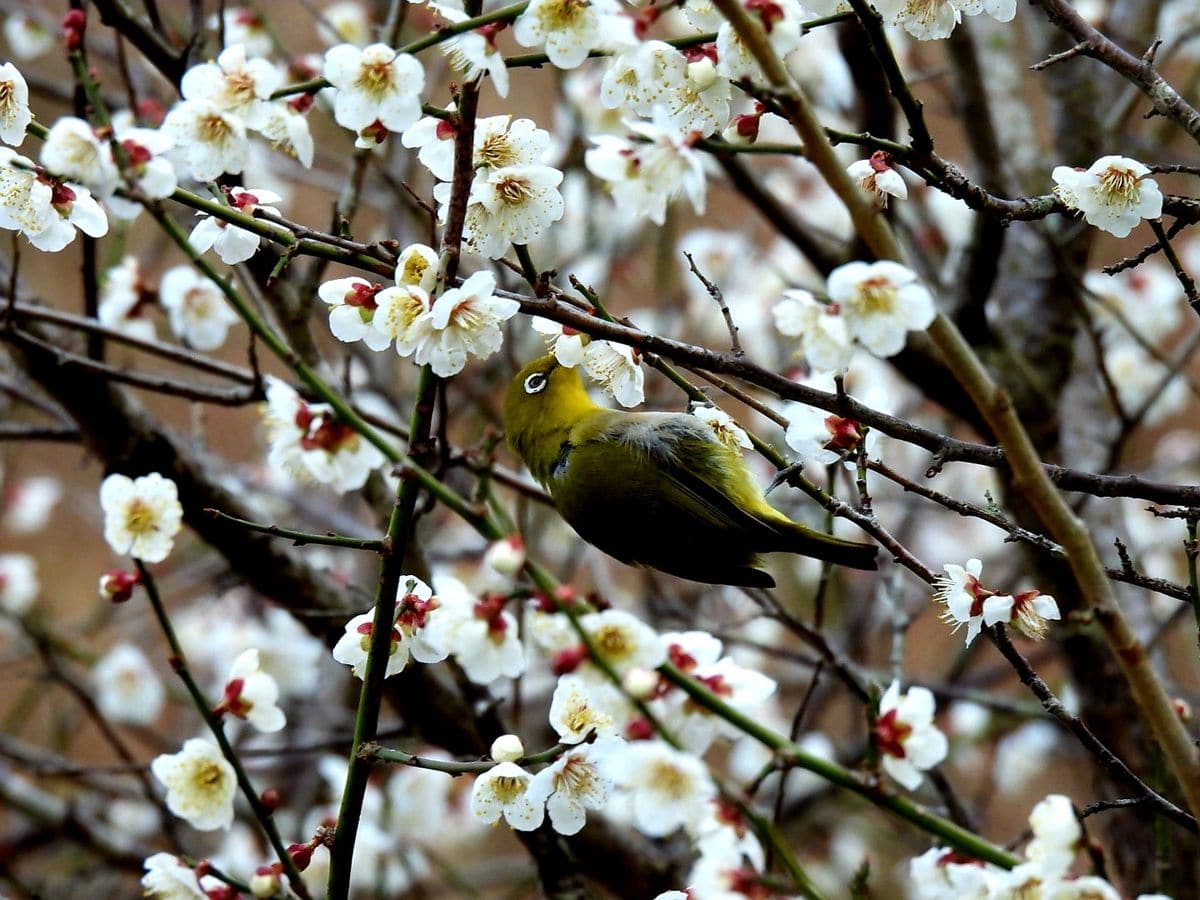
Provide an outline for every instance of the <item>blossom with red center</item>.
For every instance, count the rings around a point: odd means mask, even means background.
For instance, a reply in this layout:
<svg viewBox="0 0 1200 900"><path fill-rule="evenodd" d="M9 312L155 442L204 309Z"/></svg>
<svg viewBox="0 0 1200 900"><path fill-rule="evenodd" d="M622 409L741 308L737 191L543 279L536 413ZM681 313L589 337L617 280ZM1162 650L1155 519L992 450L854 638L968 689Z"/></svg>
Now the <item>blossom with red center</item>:
<svg viewBox="0 0 1200 900"><path fill-rule="evenodd" d="M935 702L932 694L925 688L913 687L901 696L899 681L894 681L881 698L879 712L872 731L884 770L894 779L909 790L915 789L923 779L922 772L936 766L946 757L948 746L947 737L934 725Z"/></svg>
<svg viewBox="0 0 1200 900"><path fill-rule="evenodd" d="M982 564L979 559L969 559L965 567L954 564L947 564L943 567L945 574L938 577L935 584L934 599L947 605L941 616L942 620L948 624L954 624L955 631L963 625L967 626L966 645L970 644L980 632L983 625L984 601L995 593L983 587L979 580Z"/></svg>
<svg viewBox="0 0 1200 900"><path fill-rule="evenodd" d="M429 586L414 576L402 576L395 605L393 623L390 635L389 657L385 678L404 670L410 657L421 663L437 662L446 658L448 652L432 639L428 625L441 605ZM344 633L333 649L334 660L349 666L357 677L363 678L373 632L374 611L370 610L347 621Z"/></svg>

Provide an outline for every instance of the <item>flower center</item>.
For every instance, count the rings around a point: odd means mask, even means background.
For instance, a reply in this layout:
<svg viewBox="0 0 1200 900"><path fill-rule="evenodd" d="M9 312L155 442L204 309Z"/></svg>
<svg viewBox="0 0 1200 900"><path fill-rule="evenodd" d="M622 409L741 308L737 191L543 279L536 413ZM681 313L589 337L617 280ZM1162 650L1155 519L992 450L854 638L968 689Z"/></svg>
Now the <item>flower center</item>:
<svg viewBox="0 0 1200 900"><path fill-rule="evenodd" d="M206 143L217 144L226 142L232 136L232 128L224 116L214 113L201 118L197 129L199 138Z"/></svg>
<svg viewBox="0 0 1200 900"><path fill-rule="evenodd" d="M512 164L516 159L516 151L506 133L494 133L486 136L482 142L477 154L479 163L495 168L500 168Z"/></svg>
<svg viewBox="0 0 1200 900"><path fill-rule="evenodd" d="M858 306L863 314L886 314L892 312L896 304L897 294L895 286L888 278L871 278L863 281L858 287Z"/></svg>
<svg viewBox="0 0 1200 900"><path fill-rule="evenodd" d="M911 734L913 730L911 725L898 719L898 710L894 709L888 711L877 719L874 731L877 744L881 753L900 758L905 758L906 752L903 743Z"/></svg>
<svg viewBox="0 0 1200 900"><path fill-rule="evenodd" d="M355 81L355 86L376 98L381 98L391 90L394 84L392 61L380 59L374 61L364 62Z"/></svg>
<svg viewBox="0 0 1200 900"><path fill-rule="evenodd" d="M1129 202L1137 198L1140 177L1128 170L1115 167L1109 167L1098 176L1102 190L1109 195Z"/></svg>
<svg viewBox="0 0 1200 900"><path fill-rule="evenodd" d="M125 522L127 530L136 536L156 531L155 516L153 509L140 498L134 498L126 509Z"/></svg>
<svg viewBox="0 0 1200 900"><path fill-rule="evenodd" d="M543 6L541 10L541 21L545 30L550 31L568 29L576 26L589 6L587 0L559 0L559 2Z"/></svg>

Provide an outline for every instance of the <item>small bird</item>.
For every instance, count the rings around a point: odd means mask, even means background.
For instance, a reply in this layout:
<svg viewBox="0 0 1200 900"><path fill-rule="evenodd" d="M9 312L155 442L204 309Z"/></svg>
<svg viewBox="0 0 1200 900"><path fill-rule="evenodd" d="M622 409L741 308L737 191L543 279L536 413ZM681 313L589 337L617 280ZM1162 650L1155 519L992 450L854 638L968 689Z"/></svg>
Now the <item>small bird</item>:
<svg viewBox="0 0 1200 900"><path fill-rule="evenodd" d="M739 451L723 443L706 423L686 413L617 411L598 406L589 398L576 368L561 366L553 356L544 356L524 366L509 386L504 408L507 442L551 495L558 511L583 539L626 564L651 567L690 580L712 584L773 587L774 579L760 567L759 554L777 551L795 553L859 569L876 569L876 546L835 538L794 522L768 504Z"/></svg>

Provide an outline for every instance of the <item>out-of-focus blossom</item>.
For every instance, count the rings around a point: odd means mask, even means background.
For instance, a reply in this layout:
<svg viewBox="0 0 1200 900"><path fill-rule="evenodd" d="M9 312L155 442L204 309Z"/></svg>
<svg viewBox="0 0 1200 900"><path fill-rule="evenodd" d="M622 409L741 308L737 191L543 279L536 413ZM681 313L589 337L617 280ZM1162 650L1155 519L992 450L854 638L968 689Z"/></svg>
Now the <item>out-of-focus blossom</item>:
<svg viewBox="0 0 1200 900"><path fill-rule="evenodd" d="M210 890L219 889L224 885L215 876L209 875L198 877L195 870L170 853L160 852L146 858L144 865L144 874L141 880L144 896L156 900L208 900Z"/></svg>
<svg viewBox="0 0 1200 900"><path fill-rule="evenodd" d="M948 750L947 738L934 724L935 701L932 694L925 688L913 687L901 696L899 681L894 681L881 698L879 714L874 727L874 735L885 771L900 784L910 790L915 789L923 779L922 772L935 766L945 758Z"/></svg>
<svg viewBox="0 0 1200 900"><path fill-rule="evenodd" d="M328 44L338 44L345 43L363 47L369 42L372 31L372 24L367 10L362 3L351 0L345 0L330 5L322 10L318 30L319 35Z"/></svg>
<svg viewBox="0 0 1200 900"><path fill-rule="evenodd" d="M21 615L32 605L40 589L34 559L28 555L21 553L0 553L0 612L16 617Z"/></svg>
<svg viewBox="0 0 1200 900"><path fill-rule="evenodd" d="M55 46L55 33L37 18L29 14L16 13L6 17L3 28L6 42L12 55L20 60L25 61L40 57Z"/></svg>
<svg viewBox="0 0 1200 900"><path fill-rule="evenodd" d="M7 493L3 524L4 528L14 534L32 534L44 529L63 493L59 479L51 476L30 476L10 486Z"/></svg>
<svg viewBox="0 0 1200 900"><path fill-rule="evenodd" d="M880 357L889 357L902 350L909 330L925 330L937 315L932 298L915 273L900 264L889 261L866 262L856 261L838 267L829 274L827 289L831 300L838 305L848 333L871 352Z"/></svg>
<svg viewBox="0 0 1200 900"><path fill-rule="evenodd" d="M294 476L322 483L342 493L362 487L371 472L383 464L385 458L382 452L353 429L339 420L331 407L326 404L308 404L287 384L272 377L268 377L266 422L271 442L267 461Z"/></svg>
<svg viewBox="0 0 1200 900"><path fill-rule="evenodd" d="M168 790L166 802L171 812L199 830L228 829L233 821L233 802L237 787L236 777L233 768L213 742L200 738L188 740L178 753L160 755L151 762L151 772Z"/></svg>
<svg viewBox="0 0 1200 900"><path fill-rule="evenodd" d="M218 20L217 15L209 16L208 27L215 32L219 28L224 28L224 38L227 46L242 45L247 56L255 57L265 57L272 53L274 48L270 33L262 17L256 10L245 7L227 7L222 10L222 20Z"/></svg>
<svg viewBox="0 0 1200 900"><path fill-rule="evenodd" d="M711 800L716 796L716 786L704 762L692 755L675 749L659 741L638 741L619 746L609 758L606 768L616 786L628 798L632 825L650 837L662 837L670 834L680 827L693 828L704 820Z"/></svg>
<svg viewBox="0 0 1200 900"><path fill-rule="evenodd" d="M188 264L171 268L165 273L160 283L159 295L162 306L167 311L170 324L175 335L198 350L207 351L219 348L225 341L229 328L241 320L230 306L221 290L207 277Z"/></svg>
<svg viewBox="0 0 1200 900"><path fill-rule="evenodd" d="M51 174L83 185L102 197L110 196L117 186L118 174L109 143L99 138L89 123L76 117L65 116L56 120L47 134L40 153L40 160Z"/></svg>
<svg viewBox="0 0 1200 900"><path fill-rule="evenodd" d="M105 272L101 282L98 317L101 324L142 340L155 340L155 323L145 315L148 290L142 278L141 268L136 256L125 256L118 265L111 267Z"/></svg>
<svg viewBox="0 0 1200 900"><path fill-rule="evenodd" d="M111 721L145 725L151 724L158 716L164 704L165 692L161 679L142 651L132 644L122 643L113 647L92 669L92 679L96 692L96 702L101 712Z"/></svg>

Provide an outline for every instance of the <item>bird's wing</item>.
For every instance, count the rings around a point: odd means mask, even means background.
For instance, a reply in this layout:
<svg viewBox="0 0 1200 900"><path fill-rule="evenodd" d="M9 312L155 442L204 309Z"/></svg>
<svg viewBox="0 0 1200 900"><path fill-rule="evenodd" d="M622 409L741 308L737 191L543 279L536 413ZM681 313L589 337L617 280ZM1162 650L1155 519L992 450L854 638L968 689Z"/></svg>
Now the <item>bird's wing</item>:
<svg viewBox="0 0 1200 900"><path fill-rule="evenodd" d="M757 492L744 470L744 462L716 438L710 428L690 415L673 413L641 413L613 418L589 437L597 443L612 441L624 444L644 459L646 466L658 476L657 484L669 506L677 508L685 521L702 522L714 530L738 536L754 545L773 544L781 540L783 533L772 524L748 511L728 491L742 489Z"/></svg>

